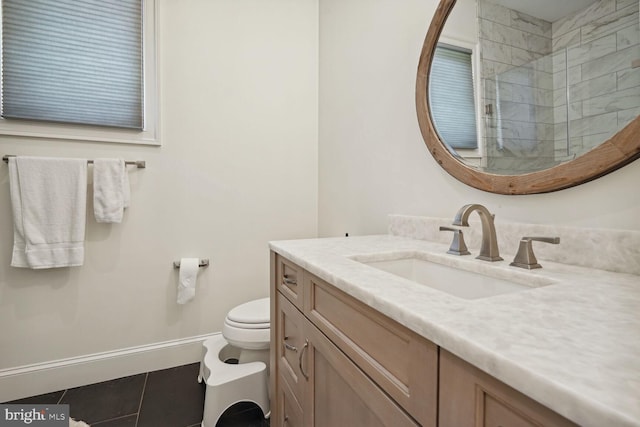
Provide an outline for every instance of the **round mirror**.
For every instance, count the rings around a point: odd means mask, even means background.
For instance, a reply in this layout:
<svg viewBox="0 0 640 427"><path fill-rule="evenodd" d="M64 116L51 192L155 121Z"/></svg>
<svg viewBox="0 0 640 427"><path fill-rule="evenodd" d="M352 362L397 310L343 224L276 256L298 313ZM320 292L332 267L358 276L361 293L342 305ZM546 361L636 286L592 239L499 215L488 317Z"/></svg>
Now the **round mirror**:
<svg viewBox="0 0 640 427"><path fill-rule="evenodd" d="M609 173L640 157L640 36L638 28L640 1L544 0L529 2L514 0L441 0L425 39L418 68L416 88L417 113L422 135L431 153L439 164L460 181L479 189L500 194L530 194L554 191L580 184Z"/></svg>

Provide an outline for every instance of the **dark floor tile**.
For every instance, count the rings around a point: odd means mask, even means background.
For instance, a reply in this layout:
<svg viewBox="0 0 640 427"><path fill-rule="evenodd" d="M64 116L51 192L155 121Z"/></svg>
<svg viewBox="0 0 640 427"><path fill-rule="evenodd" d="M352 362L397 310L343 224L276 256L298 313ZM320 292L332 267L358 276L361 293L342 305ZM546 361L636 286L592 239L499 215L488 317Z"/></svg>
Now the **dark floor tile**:
<svg viewBox="0 0 640 427"><path fill-rule="evenodd" d="M137 413L139 408L145 381L146 373L104 382L67 390L60 403L70 404L70 416L75 419L84 421L89 424L121 417Z"/></svg>
<svg viewBox="0 0 640 427"><path fill-rule="evenodd" d="M138 417L137 413L132 415L120 418L92 424L92 427L136 427L136 424Z"/></svg>
<svg viewBox="0 0 640 427"><path fill-rule="evenodd" d="M199 371L199 363L192 364L149 373L138 421L137 427L183 427L198 424L202 421L204 404L205 385L197 382L197 378Z"/></svg>
<svg viewBox="0 0 640 427"><path fill-rule="evenodd" d="M54 392L20 399L4 403L13 404L57 404L64 393L64 390Z"/></svg>

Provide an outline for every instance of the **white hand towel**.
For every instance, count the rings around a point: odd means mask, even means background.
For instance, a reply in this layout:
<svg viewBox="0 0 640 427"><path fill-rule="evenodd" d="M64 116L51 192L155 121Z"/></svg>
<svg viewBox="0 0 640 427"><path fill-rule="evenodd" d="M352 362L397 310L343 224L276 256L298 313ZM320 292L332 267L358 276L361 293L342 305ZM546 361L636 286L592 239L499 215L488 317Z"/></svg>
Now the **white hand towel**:
<svg viewBox="0 0 640 427"><path fill-rule="evenodd" d="M10 188L14 223L14 245L11 266L37 269L58 267L81 266L84 260L84 245L86 214L87 161L82 159L45 158L17 156L9 159Z"/></svg>
<svg viewBox="0 0 640 427"><path fill-rule="evenodd" d="M94 164L93 191L94 189L94 215L97 222L106 223L119 223L122 221L124 209L129 206L130 198L130 192L128 176L124 160L120 159L95 159Z"/></svg>
<svg viewBox="0 0 640 427"><path fill-rule="evenodd" d="M184 304L186 303L195 297L196 287L196 280L199 267L199 258L182 258L180 262L179 277L177 300L177 304Z"/></svg>

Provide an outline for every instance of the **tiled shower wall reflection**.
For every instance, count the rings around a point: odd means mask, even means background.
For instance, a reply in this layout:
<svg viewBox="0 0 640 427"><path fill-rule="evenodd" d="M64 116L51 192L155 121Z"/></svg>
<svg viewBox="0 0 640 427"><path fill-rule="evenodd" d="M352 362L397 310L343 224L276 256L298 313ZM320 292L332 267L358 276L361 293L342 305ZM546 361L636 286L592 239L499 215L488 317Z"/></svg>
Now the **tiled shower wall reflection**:
<svg viewBox="0 0 640 427"><path fill-rule="evenodd" d="M565 132L568 111L570 152L578 154L584 153L610 137L640 114L640 68L632 68L632 62L640 57L639 0L602 0L571 16L552 23L554 52L566 48L567 54L553 55L554 69L554 96L557 149L560 155L566 145ZM569 83L568 110L565 80L561 75L566 73Z"/></svg>
<svg viewBox="0 0 640 427"><path fill-rule="evenodd" d="M484 114L485 132L484 145L486 156L486 169L494 173L507 174L544 169L583 153L607 139L640 113L640 68L632 68L632 62L640 57L638 0L601 0L574 14L552 23L483 0L479 0L478 5L483 93L485 97L482 104L490 105Z"/></svg>

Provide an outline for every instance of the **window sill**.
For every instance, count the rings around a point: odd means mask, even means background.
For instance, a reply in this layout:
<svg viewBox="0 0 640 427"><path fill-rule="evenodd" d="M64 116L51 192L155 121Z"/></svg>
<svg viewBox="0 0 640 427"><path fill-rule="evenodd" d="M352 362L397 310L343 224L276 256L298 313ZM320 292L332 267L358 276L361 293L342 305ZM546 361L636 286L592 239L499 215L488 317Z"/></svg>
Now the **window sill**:
<svg viewBox="0 0 640 427"><path fill-rule="evenodd" d="M147 145L160 146L160 141L157 129L140 131L135 131L123 129L115 129L59 124L19 123L9 122L4 119L0 119L0 136L12 136L28 138L37 138L78 141L100 142Z"/></svg>

